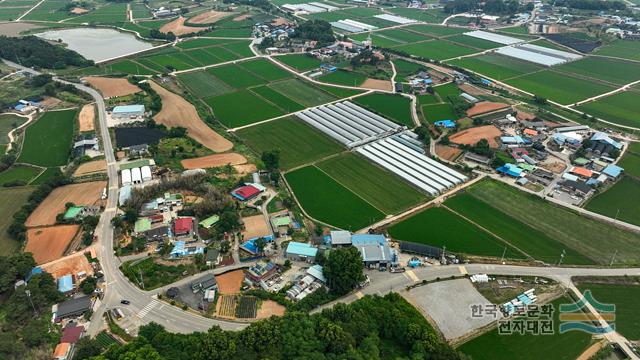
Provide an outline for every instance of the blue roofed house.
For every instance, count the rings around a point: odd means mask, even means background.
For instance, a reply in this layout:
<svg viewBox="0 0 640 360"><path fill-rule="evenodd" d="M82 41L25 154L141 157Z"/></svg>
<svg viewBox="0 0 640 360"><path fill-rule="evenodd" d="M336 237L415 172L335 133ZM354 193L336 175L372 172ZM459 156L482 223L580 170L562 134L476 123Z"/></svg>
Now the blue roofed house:
<svg viewBox="0 0 640 360"><path fill-rule="evenodd" d="M308 243L304 243L292 241L288 244L285 255L287 259L295 261L305 261L310 263L314 263L318 250L319 249Z"/></svg>
<svg viewBox="0 0 640 360"><path fill-rule="evenodd" d="M624 170L623 168L618 166L614 164L610 164L605 168L601 172L611 178L616 179L621 175Z"/></svg>
<svg viewBox="0 0 640 360"><path fill-rule="evenodd" d="M185 241L177 241L174 246L170 254L170 258L178 258L186 256L194 255L199 254L204 254L204 248L205 248L204 244L191 244L187 245Z"/></svg>
<svg viewBox="0 0 640 360"><path fill-rule="evenodd" d="M72 275L68 274L63 276L58 279L58 291L64 294L68 293L74 290L74 287Z"/></svg>
<svg viewBox="0 0 640 360"><path fill-rule="evenodd" d="M386 239L384 235L378 234L353 234L351 237L351 242L353 246L362 245L370 245L372 244L383 245L386 243Z"/></svg>
<svg viewBox="0 0 640 360"><path fill-rule="evenodd" d="M519 167L513 164L508 163L496 169L498 172L506 175L514 177L518 177L522 176L523 169L519 168Z"/></svg>

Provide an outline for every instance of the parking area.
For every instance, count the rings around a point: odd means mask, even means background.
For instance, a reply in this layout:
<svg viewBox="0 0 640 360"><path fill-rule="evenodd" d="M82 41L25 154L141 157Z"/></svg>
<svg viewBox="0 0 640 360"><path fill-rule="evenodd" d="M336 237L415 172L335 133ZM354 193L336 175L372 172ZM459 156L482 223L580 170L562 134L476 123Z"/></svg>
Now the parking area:
<svg viewBox="0 0 640 360"><path fill-rule="evenodd" d="M418 307L434 320L446 339L451 340L458 338L487 325L501 317L501 313L497 310L495 319L493 316L472 317L472 306L477 305L484 306L492 304L476 290L468 279L458 279L433 283L415 288L405 294L409 301Z"/></svg>

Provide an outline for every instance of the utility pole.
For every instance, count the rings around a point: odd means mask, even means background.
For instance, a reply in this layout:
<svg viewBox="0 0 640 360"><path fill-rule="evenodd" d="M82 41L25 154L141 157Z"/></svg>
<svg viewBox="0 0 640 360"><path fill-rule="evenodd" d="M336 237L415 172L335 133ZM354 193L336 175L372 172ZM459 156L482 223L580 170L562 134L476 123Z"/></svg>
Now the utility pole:
<svg viewBox="0 0 640 360"><path fill-rule="evenodd" d="M507 249L505 245L501 259L501 263L505 264L504 263L504 259L506 252Z"/></svg>
<svg viewBox="0 0 640 360"><path fill-rule="evenodd" d="M610 262L609 267L613 267L612 266L615 260L615 258L617 254L618 250L616 249L614 253Z"/></svg>
<svg viewBox="0 0 640 360"><path fill-rule="evenodd" d="M559 263L558 261L558 265L559 267L562 263L566 253L566 252L563 248L562 254L561 252Z"/></svg>
<svg viewBox="0 0 640 360"><path fill-rule="evenodd" d="M139 269L139 272L141 283L143 290L145 289L143 278L141 271L141 269Z"/></svg>
<svg viewBox="0 0 640 360"><path fill-rule="evenodd" d="M618 207L614 220L614 225L616 225L618 216L619 214L619 210L620 210Z"/></svg>
<svg viewBox="0 0 640 360"><path fill-rule="evenodd" d="M26 294L29 301L29 303L30 303L35 315L37 316L37 312L33 303L31 299L31 294L30 290L25 290L25 294Z"/></svg>

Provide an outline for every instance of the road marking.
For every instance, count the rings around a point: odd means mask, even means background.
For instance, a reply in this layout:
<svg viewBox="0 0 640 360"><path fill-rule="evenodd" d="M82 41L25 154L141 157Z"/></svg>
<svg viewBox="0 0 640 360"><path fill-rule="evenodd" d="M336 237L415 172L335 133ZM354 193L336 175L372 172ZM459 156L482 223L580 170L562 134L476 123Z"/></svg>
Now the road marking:
<svg viewBox="0 0 640 360"><path fill-rule="evenodd" d="M155 306L159 304L159 302L154 300L151 301L151 302L144 307L141 311L137 313L137 316L141 319L142 319L151 311L152 311Z"/></svg>
<svg viewBox="0 0 640 360"><path fill-rule="evenodd" d="M361 291L359 291L355 293L355 296L359 299L365 296L364 295Z"/></svg>
<svg viewBox="0 0 640 360"><path fill-rule="evenodd" d="M459 266L458 268L461 274L463 275L467 275L468 273L465 267L466 266Z"/></svg>
<svg viewBox="0 0 640 360"><path fill-rule="evenodd" d="M419 281L419 279L412 270L409 270L405 272L412 281L417 282Z"/></svg>

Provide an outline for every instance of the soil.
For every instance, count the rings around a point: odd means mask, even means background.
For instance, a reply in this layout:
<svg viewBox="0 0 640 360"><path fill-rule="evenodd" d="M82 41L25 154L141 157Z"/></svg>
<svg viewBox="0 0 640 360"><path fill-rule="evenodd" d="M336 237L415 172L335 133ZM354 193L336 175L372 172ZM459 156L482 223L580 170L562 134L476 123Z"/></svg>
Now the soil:
<svg viewBox="0 0 640 360"><path fill-rule="evenodd" d="M179 36L199 32L206 29L202 27L192 27L183 25L187 19L181 16L179 18L164 25L159 29L163 33L167 33L172 32L174 35Z"/></svg>
<svg viewBox="0 0 640 360"><path fill-rule="evenodd" d="M270 227L267 223L263 215L261 214L248 217L242 217L246 229L242 232L246 241L250 239L267 235L271 233Z"/></svg>
<svg viewBox="0 0 640 360"><path fill-rule="evenodd" d="M454 161L462 152L462 150L454 147L444 145L436 144L435 147L435 151L437 156L446 160L450 161Z"/></svg>
<svg viewBox="0 0 640 360"><path fill-rule="evenodd" d="M471 108L466 111L467 116L471 117L480 115L488 113L507 108L509 106L508 104L492 102L484 101L476 104Z"/></svg>
<svg viewBox="0 0 640 360"><path fill-rule="evenodd" d="M76 177L92 174L94 173L105 172L107 167L106 160L98 160L85 163L81 164L78 168L73 175Z"/></svg>
<svg viewBox="0 0 640 360"><path fill-rule="evenodd" d="M475 96L486 95L486 92L472 85L468 84L463 84L458 86L460 90L470 95Z"/></svg>
<svg viewBox="0 0 640 360"><path fill-rule="evenodd" d="M450 141L457 144L463 144L472 145L477 143L480 139L485 139L489 142L489 146L493 148L498 148L498 143L496 139L498 137L502 134L500 130L493 125L485 125L487 126L482 126L468 129L454 134L449 137Z"/></svg>
<svg viewBox="0 0 640 360"><path fill-rule="evenodd" d="M222 294L236 294L240 293L241 286L244 279L244 270L236 270L220 275L216 276L216 280L218 285L219 292Z"/></svg>
<svg viewBox="0 0 640 360"><path fill-rule="evenodd" d="M29 23L19 22L5 22L0 24L0 36L14 36L12 37L18 36L22 32L35 29L42 28L42 26Z"/></svg>
<svg viewBox="0 0 640 360"><path fill-rule="evenodd" d="M364 82L360 87L371 89L381 90L385 90L389 91L393 90L393 87L391 82L387 80L382 80L367 78Z"/></svg>
<svg viewBox="0 0 640 360"><path fill-rule="evenodd" d="M251 15L247 14L243 14L245 15L241 15L234 18L232 20L236 22L244 21L245 20L251 18Z"/></svg>
<svg viewBox="0 0 640 360"><path fill-rule="evenodd" d="M566 165L561 162L546 162L544 163L540 163L539 166L554 173L559 174L563 172L566 168Z"/></svg>
<svg viewBox="0 0 640 360"><path fill-rule="evenodd" d="M258 309L256 319L263 319L268 318L272 316L284 316L286 308L283 306L272 300L264 300L261 304L260 308Z"/></svg>
<svg viewBox="0 0 640 360"><path fill-rule="evenodd" d="M95 108L93 104L84 105L80 112L79 117L79 131L82 132L95 130L94 129Z"/></svg>
<svg viewBox="0 0 640 360"><path fill-rule="evenodd" d="M89 12L89 10L79 7L75 7L69 12L76 15L84 14Z"/></svg>
<svg viewBox="0 0 640 360"><path fill-rule="evenodd" d="M211 24L216 22L230 14L226 12L218 12L213 10L211 11L202 13L197 15L193 17L188 20L189 23L200 24Z"/></svg>
<svg viewBox="0 0 640 360"><path fill-rule="evenodd" d="M46 108L48 108L50 109L55 107L61 103L62 103L62 100L59 99L54 97L46 97L45 99L40 102L40 105Z"/></svg>
<svg viewBox="0 0 640 360"><path fill-rule="evenodd" d="M54 189L51 193L34 211L24 224L29 227L51 225L55 224L57 215L65 211L65 204L71 202L77 205L93 205L97 203L102 194L102 190L107 186L107 182L103 181L97 182L90 182L67 185Z"/></svg>
<svg viewBox="0 0 640 360"><path fill-rule="evenodd" d="M243 176L252 173L254 173L257 169L255 164L246 164L242 165L235 165L233 166L236 171L238 176Z"/></svg>
<svg viewBox="0 0 640 360"><path fill-rule="evenodd" d="M595 343L585 350L576 360L588 360L593 358L595 354L603 348L604 348L607 343L606 341L600 341Z"/></svg>
<svg viewBox="0 0 640 360"><path fill-rule="evenodd" d="M187 133L190 137L204 146L216 152L222 152L230 150L234 144L214 131L208 126L204 122L199 116L194 106L183 98L176 94L167 90L151 80L150 84L153 90L157 92L161 99L163 104L162 109L154 118L154 120L170 128L179 126L187 129Z"/></svg>
<svg viewBox="0 0 640 360"><path fill-rule="evenodd" d="M104 98L108 98L125 96L142 91L139 87L131 83L125 78L94 77L84 77L82 79L101 92Z"/></svg>
<svg viewBox="0 0 640 360"><path fill-rule="evenodd" d="M181 160L182 166L186 169L209 168L224 166L228 164L233 165L241 165L246 163L247 159L240 154L234 153L226 153L222 154L215 154L197 158L187 159Z"/></svg>
<svg viewBox="0 0 640 360"><path fill-rule="evenodd" d="M27 230L27 242L24 251L32 253L37 264L42 264L59 259L63 255L69 244L73 239L79 229L79 225L59 225L55 226L42 228L33 228Z"/></svg>
<svg viewBox="0 0 640 360"><path fill-rule="evenodd" d="M92 276L94 272L93 268L84 254L87 250L86 248L84 251L76 253L42 265L41 268L46 272L51 274L56 279L68 274L76 275L81 272L85 272L87 276Z"/></svg>

